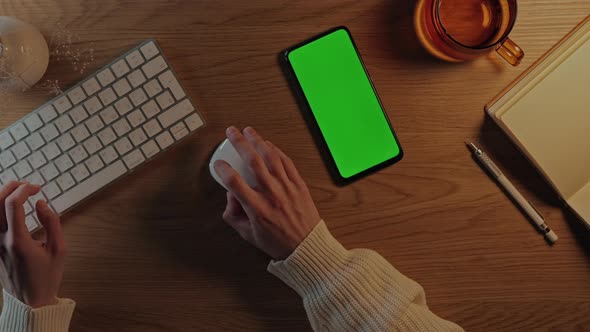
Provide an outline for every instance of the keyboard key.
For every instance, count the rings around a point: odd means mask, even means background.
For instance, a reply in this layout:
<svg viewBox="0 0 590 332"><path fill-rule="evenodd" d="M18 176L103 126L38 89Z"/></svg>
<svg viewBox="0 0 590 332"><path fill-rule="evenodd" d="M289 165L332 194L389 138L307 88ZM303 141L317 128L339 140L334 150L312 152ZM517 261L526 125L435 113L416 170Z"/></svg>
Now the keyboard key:
<svg viewBox="0 0 590 332"><path fill-rule="evenodd" d="M160 150L157 144L152 140L150 140L141 147L141 148L143 152L146 156L148 158L150 158L158 153Z"/></svg>
<svg viewBox="0 0 590 332"><path fill-rule="evenodd" d="M4 150L6 149L15 143L14 139L12 137L9 132L2 132L4 133L0 134L0 149Z"/></svg>
<svg viewBox="0 0 590 332"><path fill-rule="evenodd" d="M11 149L16 159L20 160L29 155L31 152L28 146L23 142L19 142Z"/></svg>
<svg viewBox="0 0 590 332"><path fill-rule="evenodd" d="M41 119L37 114L33 114L26 118L24 122L26 126L31 132L34 131L43 126L43 123Z"/></svg>
<svg viewBox="0 0 590 332"><path fill-rule="evenodd" d="M63 152L67 151L71 148L76 144L70 133L66 133L56 140L56 141L58 145Z"/></svg>
<svg viewBox="0 0 590 332"><path fill-rule="evenodd" d="M123 155L128 152L132 149L132 146L128 138L126 136L115 143L114 145L117 151L120 155Z"/></svg>
<svg viewBox="0 0 590 332"><path fill-rule="evenodd" d="M85 108L88 112L91 115L95 113L103 108L102 105L96 95L85 102L84 105Z"/></svg>
<svg viewBox="0 0 590 332"><path fill-rule="evenodd" d="M146 79L141 70L139 69L132 72L132 73L127 76L127 78L133 88L135 88L139 86L144 83Z"/></svg>
<svg viewBox="0 0 590 332"><path fill-rule="evenodd" d="M18 180L18 178L14 172L10 169L9 169L0 174L0 180L4 186L5 185L9 183L9 182Z"/></svg>
<svg viewBox="0 0 590 332"><path fill-rule="evenodd" d="M112 162L118 158L118 155L114 148L112 146L108 146L99 153L100 156L105 163L108 164Z"/></svg>
<svg viewBox="0 0 590 332"><path fill-rule="evenodd" d="M42 150L47 160L52 160L56 157L61 154L61 152L55 142L52 142L42 148Z"/></svg>
<svg viewBox="0 0 590 332"><path fill-rule="evenodd" d="M126 62L122 59L114 63L111 67L112 70L116 76L120 78L121 77L128 73L130 69Z"/></svg>
<svg viewBox="0 0 590 332"><path fill-rule="evenodd" d="M147 137L141 128L138 128L132 132L131 133L129 136L134 146L138 146L147 140Z"/></svg>
<svg viewBox="0 0 590 332"><path fill-rule="evenodd" d="M164 128L168 127L172 124L178 121L194 111L194 108L188 99L184 99L183 101L177 104L158 116L158 119Z"/></svg>
<svg viewBox="0 0 590 332"><path fill-rule="evenodd" d="M45 126L40 130L40 131L44 139L48 142L59 136L59 133L57 129L54 124L49 124Z"/></svg>
<svg viewBox="0 0 590 332"><path fill-rule="evenodd" d="M158 56L152 60L142 66L142 69L148 79L153 77L164 70L168 67L162 56Z"/></svg>
<svg viewBox="0 0 590 332"><path fill-rule="evenodd" d="M39 133L35 132L26 139L26 142L29 147L34 151L38 149L44 145L45 143L43 139Z"/></svg>
<svg viewBox="0 0 590 332"><path fill-rule="evenodd" d="M154 136L159 133L162 129L157 120L155 119L153 119L146 124L143 127L145 131L150 138Z"/></svg>
<svg viewBox="0 0 590 332"><path fill-rule="evenodd" d="M62 114L70 109L71 109L72 105L67 96L63 95L64 96L57 98L53 104L56 110L61 114Z"/></svg>
<svg viewBox="0 0 590 332"><path fill-rule="evenodd" d="M186 124L191 132L194 131L199 128L204 124L202 120L198 114L196 113L194 113L188 117L184 120Z"/></svg>
<svg viewBox="0 0 590 332"><path fill-rule="evenodd" d="M10 132L15 141L19 141L25 137L29 134L29 132L22 123L17 123L10 128Z"/></svg>
<svg viewBox="0 0 590 332"><path fill-rule="evenodd" d="M175 103L175 101L171 95L167 90L166 92L156 97L156 99L161 109L165 109Z"/></svg>
<svg viewBox="0 0 590 332"><path fill-rule="evenodd" d="M162 91L162 88L159 83L156 79L153 79L151 80L143 86L143 87L147 93L150 98L158 94Z"/></svg>
<svg viewBox="0 0 590 332"><path fill-rule="evenodd" d="M110 69L107 68L98 73L96 77L103 87L104 87L110 84L115 81L115 77Z"/></svg>
<svg viewBox="0 0 590 332"><path fill-rule="evenodd" d="M23 160L15 165L12 169L13 169L19 178L23 178L28 175L33 171L29 164L26 160Z"/></svg>
<svg viewBox="0 0 590 332"><path fill-rule="evenodd" d="M64 115L55 121L55 124L61 133L63 133L72 128L74 125L68 114L64 114Z"/></svg>
<svg viewBox="0 0 590 332"><path fill-rule="evenodd" d="M126 59L129 64L132 67L130 68L135 68L144 63L144 60L142 56L138 50L131 52L130 54L126 56Z"/></svg>
<svg viewBox="0 0 590 332"><path fill-rule="evenodd" d="M69 92L68 91L68 96L71 101L73 105L77 105L85 99L86 99L86 95L80 86L78 86L74 88Z"/></svg>
<svg viewBox="0 0 590 332"><path fill-rule="evenodd" d="M156 101L150 100L149 102L142 106L142 110L144 114L148 119L156 115L160 112L160 109L155 102Z"/></svg>
<svg viewBox="0 0 590 332"><path fill-rule="evenodd" d="M86 111L82 105L75 107L69 114L75 123L78 124L88 118L88 115Z"/></svg>
<svg viewBox="0 0 590 332"><path fill-rule="evenodd" d="M183 122L180 122L170 128L170 131L176 140L179 140L187 135L188 135L189 131L188 130Z"/></svg>
<svg viewBox="0 0 590 332"><path fill-rule="evenodd" d="M180 100L185 97L185 93L183 89L170 69L159 76L158 79L164 88L169 88L176 100Z"/></svg>
<svg viewBox="0 0 590 332"><path fill-rule="evenodd" d="M34 195L29 197L29 200L34 207L38 201L41 200L45 200L46 202L46 198L45 195L44 195L42 190L38 192L38 193Z"/></svg>
<svg viewBox="0 0 590 332"><path fill-rule="evenodd" d="M82 182L58 198L52 201L52 205L57 213L60 214L64 212L82 200L121 176L128 171L122 161L119 160L101 171Z"/></svg>
<svg viewBox="0 0 590 332"><path fill-rule="evenodd" d="M39 172L35 172L26 177L26 181L27 181L32 184L37 185L44 185L45 183L45 181Z"/></svg>
<svg viewBox="0 0 590 332"><path fill-rule="evenodd" d="M82 145L81 145L74 147L69 153L69 154L74 163L77 164L84 160L88 157L88 154Z"/></svg>
<svg viewBox="0 0 590 332"><path fill-rule="evenodd" d="M131 103L127 97L123 97L125 98L121 99L115 103L115 107L121 116L125 115L127 113L133 109L133 107L131 104Z"/></svg>
<svg viewBox="0 0 590 332"><path fill-rule="evenodd" d="M175 142L173 138L168 131L166 131L156 137L156 140L162 150L166 148Z"/></svg>
<svg viewBox="0 0 590 332"><path fill-rule="evenodd" d="M88 130L84 124L80 124L80 125L76 127L70 132L73 136L75 140L79 143L88 138L90 134Z"/></svg>
<svg viewBox="0 0 590 332"><path fill-rule="evenodd" d="M88 139L88 140L84 142L84 146L90 155L91 155L98 151L102 148L102 145L96 136L93 136Z"/></svg>
<svg viewBox="0 0 590 332"><path fill-rule="evenodd" d="M128 82L125 78L123 78L115 83L113 86L114 90L116 91L117 95L121 97L131 91L131 87Z"/></svg>
<svg viewBox="0 0 590 332"><path fill-rule="evenodd" d="M57 168L53 164L49 164L41 168L41 173L45 179L46 181L50 181L59 175L59 172Z"/></svg>
<svg viewBox="0 0 590 332"><path fill-rule="evenodd" d="M67 154L63 154L54 161L56 166L62 173L68 170L74 166L74 164L70 158Z"/></svg>
<svg viewBox="0 0 590 332"><path fill-rule="evenodd" d="M100 86L98 82L95 78L91 78L81 84L83 85L82 86L88 97L99 91L101 87Z"/></svg>
<svg viewBox="0 0 590 332"><path fill-rule="evenodd" d="M43 121L43 122L47 123L51 121L57 117L57 113L53 107L54 106L49 105L38 111L38 113ZM28 128L32 131L35 129Z"/></svg>
<svg viewBox="0 0 590 332"><path fill-rule="evenodd" d="M105 166L104 164L98 155L95 155L88 159L85 163L86 167L87 166L90 173L95 173L97 172Z"/></svg>
<svg viewBox="0 0 590 332"><path fill-rule="evenodd" d="M0 155L0 165L2 165L2 167L6 169L16 163L16 161L17 161L12 152L7 150L7 151L2 152Z"/></svg>
<svg viewBox="0 0 590 332"><path fill-rule="evenodd" d="M33 215L27 215L25 219L25 224L29 232L33 232L38 229L40 228L40 226Z"/></svg>
<svg viewBox="0 0 590 332"><path fill-rule="evenodd" d="M149 42L140 48L141 51L145 58L149 60L149 59L153 57L159 53L159 51L158 49L154 43L150 41L151 42Z"/></svg>
<svg viewBox="0 0 590 332"><path fill-rule="evenodd" d="M146 95L141 88L139 88L130 93L129 97L135 106L138 106L142 104L147 100L147 96Z"/></svg>
<svg viewBox="0 0 590 332"><path fill-rule="evenodd" d="M24 211L25 211L25 215L27 215L33 211L33 209L31 205L27 200L23 205Z"/></svg>
<svg viewBox="0 0 590 332"><path fill-rule="evenodd" d="M124 157L123 156L123 160L128 168L132 169L140 165L145 159L140 149L135 150Z"/></svg>
<svg viewBox="0 0 590 332"><path fill-rule="evenodd" d="M125 134L131 130L131 128L129 124L126 119L123 118L118 121L114 123L113 127L116 133L119 137Z"/></svg>
<svg viewBox="0 0 590 332"><path fill-rule="evenodd" d="M75 182L73 178L69 173L65 173L56 179L57 184L58 184L62 191L66 191L67 190L75 185Z"/></svg>
<svg viewBox="0 0 590 332"><path fill-rule="evenodd" d="M35 152L30 156L28 160L31 165L34 169L38 169L47 163L46 159L41 151L36 151L38 152Z"/></svg>
<svg viewBox="0 0 590 332"><path fill-rule="evenodd" d="M117 98L114 91L109 87L99 93L99 95L98 95L103 105L106 106L110 104L116 100Z"/></svg>
<svg viewBox="0 0 590 332"><path fill-rule="evenodd" d="M41 189L47 198L52 199L59 195L61 192L61 191L58 186L55 182L50 182L52 183L49 183Z"/></svg>
<svg viewBox="0 0 590 332"><path fill-rule="evenodd" d="M103 128L104 128L104 124L101 120L99 116L95 116L86 121L85 124L89 131L94 134Z"/></svg>
<svg viewBox="0 0 590 332"><path fill-rule="evenodd" d="M119 118L119 116L117 112L112 106L110 106L104 110L100 113L100 116L104 123L107 125Z"/></svg>
<svg viewBox="0 0 590 332"><path fill-rule="evenodd" d="M113 131L114 130L109 127L107 127L98 134L99 139L101 140L102 144L106 146L107 145L114 141L117 137Z"/></svg>
<svg viewBox="0 0 590 332"><path fill-rule="evenodd" d="M75 179L75 180L79 182L83 180L89 176L90 174L84 164L79 164L81 165L78 165L72 169L71 173Z"/></svg>
<svg viewBox="0 0 590 332"><path fill-rule="evenodd" d="M128 117L129 122L134 128L138 126L144 122L146 120L143 114L140 110L135 110L137 111L132 112Z"/></svg>

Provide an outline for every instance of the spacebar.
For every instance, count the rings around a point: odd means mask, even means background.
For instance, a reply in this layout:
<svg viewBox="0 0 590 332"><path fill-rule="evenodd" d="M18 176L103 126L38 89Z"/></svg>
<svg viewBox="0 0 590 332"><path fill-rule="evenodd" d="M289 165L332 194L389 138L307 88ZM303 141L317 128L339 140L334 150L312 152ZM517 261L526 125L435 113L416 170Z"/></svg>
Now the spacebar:
<svg viewBox="0 0 590 332"><path fill-rule="evenodd" d="M121 160L119 160L76 186L51 202L55 210L59 214L61 214L68 209L111 182L127 172L127 169Z"/></svg>

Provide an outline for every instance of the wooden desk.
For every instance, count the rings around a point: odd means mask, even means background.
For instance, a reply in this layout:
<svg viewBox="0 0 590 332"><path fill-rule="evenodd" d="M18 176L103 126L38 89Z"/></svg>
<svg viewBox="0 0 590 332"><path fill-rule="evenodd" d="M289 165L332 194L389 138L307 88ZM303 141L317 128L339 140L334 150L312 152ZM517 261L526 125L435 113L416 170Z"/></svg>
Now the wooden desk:
<svg viewBox="0 0 590 332"><path fill-rule="evenodd" d="M96 69L146 38L156 37L209 122L207 127L181 146L107 190L63 218L69 250L62 295L78 301L71 331L302 331L310 329L299 297L264 270L268 259L242 241L220 220L225 201L224 194L205 169L210 155L228 125L254 126L292 156L307 180L319 208L336 237L348 247L365 247L377 250L403 272L425 286L430 309L472 331L522 331L539 330L581 331L590 327L590 240L587 232L574 220L563 215L554 194L499 131L483 118L482 106L590 12L588 0L522 0L513 38L528 54L521 65L514 69L494 56L459 65L434 61L417 50L409 24L411 0L239 1L24 1L6 0L0 4L0 14L17 16L40 27L47 36L64 27L80 38L70 49L95 49L87 71ZM350 27L407 154L403 162L342 189L333 185L276 61L279 50L341 23ZM462 141L467 138L477 139L546 217L561 239L551 248L471 158ZM3 128L51 97L38 87L25 96L5 102L0 121ZM67 87L87 75L74 72L71 61L53 58L46 78Z"/></svg>

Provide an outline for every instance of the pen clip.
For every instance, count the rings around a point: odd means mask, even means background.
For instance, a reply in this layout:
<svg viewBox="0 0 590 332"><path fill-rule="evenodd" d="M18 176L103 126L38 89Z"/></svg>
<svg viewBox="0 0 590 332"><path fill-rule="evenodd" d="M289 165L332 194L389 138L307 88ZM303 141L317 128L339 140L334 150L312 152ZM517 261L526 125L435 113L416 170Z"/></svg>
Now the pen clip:
<svg viewBox="0 0 590 332"><path fill-rule="evenodd" d="M545 218L544 217L537 209L529 200L528 202L529 204L533 209L541 218L544 222Z"/></svg>

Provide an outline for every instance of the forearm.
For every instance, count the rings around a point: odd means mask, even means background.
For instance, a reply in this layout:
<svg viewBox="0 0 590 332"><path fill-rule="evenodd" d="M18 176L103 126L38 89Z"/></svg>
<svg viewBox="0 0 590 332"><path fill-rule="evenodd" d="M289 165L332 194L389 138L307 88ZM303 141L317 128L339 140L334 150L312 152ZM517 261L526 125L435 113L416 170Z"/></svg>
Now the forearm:
<svg viewBox="0 0 590 332"><path fill-rule="evenodd" d="M18 300L10 294L5 291L3 293L3 305L2 312L0 316L0 331L21 332L67 332L75 306L74 301L67 299L59 299L57 304L34 309Z"/></svg>
<svg viewBox="0 0 590 332"><path fill-rule="evenodd" d="M373 251L362 249L349 251L333 238L322 221L291 256L284 261L270 262L269 271L281 279L302 296L305 308L313 328L318 331L462 331L460 327L435 315L427 308L424 291L420 285L401 274L382 257Z"/></svg>

